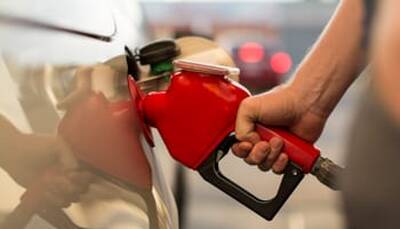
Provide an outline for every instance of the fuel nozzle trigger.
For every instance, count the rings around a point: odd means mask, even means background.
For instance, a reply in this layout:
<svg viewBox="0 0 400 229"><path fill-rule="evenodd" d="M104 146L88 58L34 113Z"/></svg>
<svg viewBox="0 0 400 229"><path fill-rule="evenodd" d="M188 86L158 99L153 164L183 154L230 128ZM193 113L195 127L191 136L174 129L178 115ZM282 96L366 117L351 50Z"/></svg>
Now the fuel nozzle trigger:
<svg viewBox="0 0 400 229"><path fill-rule="evenodd" d="M262 217L271 221L305 176L301 169L292 163L289 163L285 170L278 190L276 194L272 199L266 200L261 199L255 196L225 176L219 169L219 163L229 151L232 145L237 142L235 135L231 134L219 145L215 151L198 169L199 173L204 179L218 188L222 191L258 214Z"/></svg>

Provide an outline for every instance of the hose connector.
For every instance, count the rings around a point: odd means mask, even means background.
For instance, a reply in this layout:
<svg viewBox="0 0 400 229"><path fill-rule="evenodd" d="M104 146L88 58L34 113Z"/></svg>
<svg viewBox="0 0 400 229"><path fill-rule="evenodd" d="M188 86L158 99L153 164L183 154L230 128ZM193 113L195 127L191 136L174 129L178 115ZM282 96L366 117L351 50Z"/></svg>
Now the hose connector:
<svg viewBox="0 0 400 229"><path fill-rule="evenodd" d="M311 174L313 174L319 181L333 190L340 190L340 179L343 173L344 169L333 162L329 159L321 157L319 157L316 162L312 169Z"/></svg>

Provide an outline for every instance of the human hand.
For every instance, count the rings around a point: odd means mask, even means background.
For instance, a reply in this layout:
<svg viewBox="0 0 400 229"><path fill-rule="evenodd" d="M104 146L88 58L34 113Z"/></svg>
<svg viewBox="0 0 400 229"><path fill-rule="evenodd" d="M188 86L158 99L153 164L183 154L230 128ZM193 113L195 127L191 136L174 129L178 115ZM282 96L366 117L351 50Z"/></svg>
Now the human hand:
<svg viewBox="0 0 400 229"><path fill-rule="evenodd" d="M238 111L236 123L236 137L240 142L233 145L232 149L235 155L244 159L245 162L251 165L257 165L261 171L267 171L272 168L273 171L278 174L282 173L289 160L287 154L281 151L284 143L281 138L275 137L267 141L261 140L259 135L255 131L255 124L258 123L267 126L277 126L285 128L299 137L310 142L314 142L319 138L328 117L320 113L309 103L300 96L302 92L296 90L290 86L285 85L263 94L247 98L242 101Z"/></svg>
<svg viewBox="0 0 400 229"><path fill-rule="evenodd" d="M79 196L85 193L88 189L93 177L89 172L79 169L76 160L72 157L72 153L61 138L55 136L31 134L25 134L19 133L12 138L13 143L8 148L9 152L3 164L5 170L17 183L26 188L30 188L35 185L41 188L41 193L46 203L54 207L64 208L69 206L70 204L79 200ZM52 173L47 172L52 169Z"/></svg>

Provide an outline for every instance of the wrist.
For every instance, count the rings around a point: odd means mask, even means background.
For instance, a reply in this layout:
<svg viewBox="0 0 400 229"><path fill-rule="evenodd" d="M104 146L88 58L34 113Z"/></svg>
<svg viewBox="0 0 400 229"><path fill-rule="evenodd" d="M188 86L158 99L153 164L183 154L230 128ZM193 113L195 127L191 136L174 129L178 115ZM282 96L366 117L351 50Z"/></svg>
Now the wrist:
<svg viewBox="0 0 400 229"><path fill-rule="evenodd" d="M303 80L294 80L290 83L287 86L289 92L293 98L293 99L298 106L297 110L300 110L302 114L312 113L312 114L321 117L319 118L327 119L331 112L332 112L333 108L331 108L331 102L326 100L327 85L330 83L321 81L319 82L316 80L309 79L305 81Z"/></svg>

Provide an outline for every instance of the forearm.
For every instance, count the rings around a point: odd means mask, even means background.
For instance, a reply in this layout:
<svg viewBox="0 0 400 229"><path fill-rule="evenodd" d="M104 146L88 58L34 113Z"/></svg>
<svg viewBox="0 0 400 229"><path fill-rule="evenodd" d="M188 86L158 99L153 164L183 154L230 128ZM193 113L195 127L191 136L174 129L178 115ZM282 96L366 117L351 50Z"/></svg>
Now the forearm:
<svg viewBox="0 0 400 229"><path fill-rule="evenodd" d="M363 5L362 0L342 0L332 19L329 23L321 36L299 67L295 74L294 79L289 85L294 88L301 97L301 100L310 107L311 111L323 116L328 116L334 108L346 90L354 80L359 72L363 57L362 41L363 37Z"/></svg>
<svg viewBox="0 0 400 229"><path fill-rule="evenodd" d="M28 161L34 166L46 164L55 160L55 152L59 152L60 149L64 150L55 136L26 133L23 133L19 130L8 120L0 114L0 167L6 169L19 164L23 160Z"/></svg>
<svg viewBox="0 0 400 229"><path fill-rule="evenodd" d="M3 116L0 113L0 167L3 167L10 162L11 155L9 154L13 153L15 147L18 143L14 140L19 137L21 134L15 126Z"/></svg>

